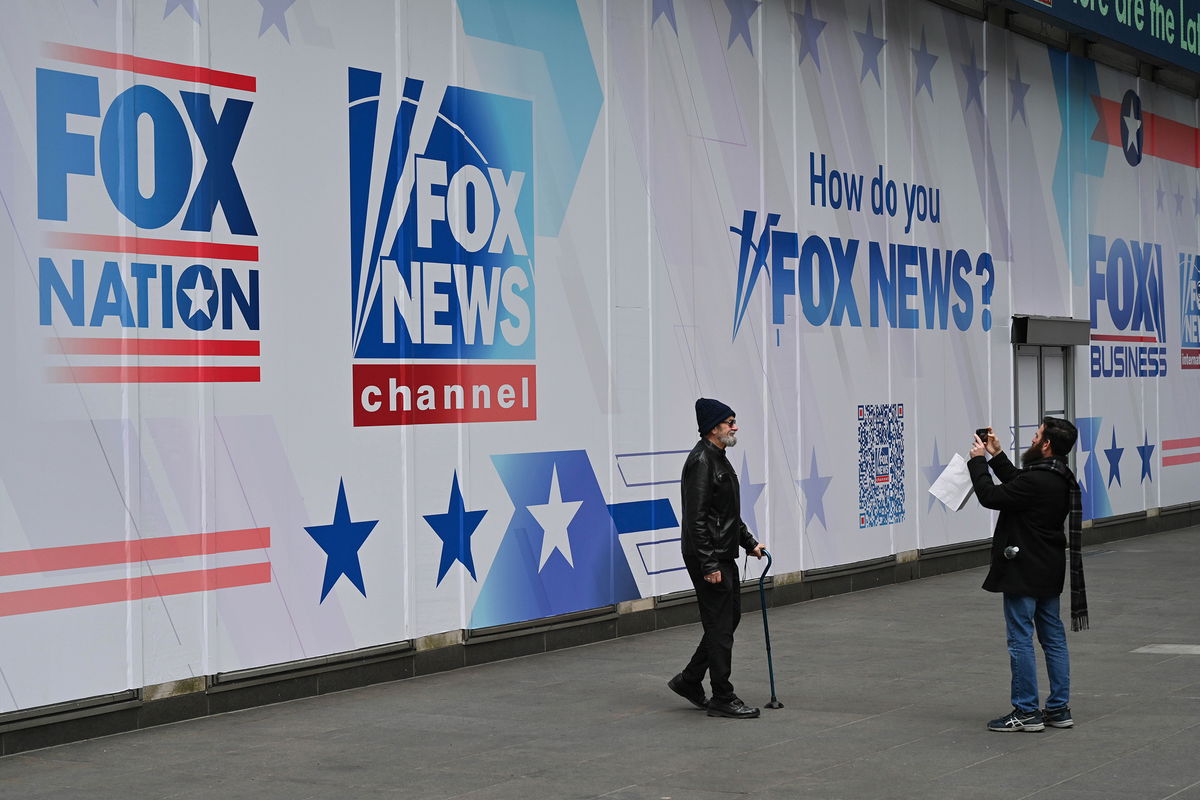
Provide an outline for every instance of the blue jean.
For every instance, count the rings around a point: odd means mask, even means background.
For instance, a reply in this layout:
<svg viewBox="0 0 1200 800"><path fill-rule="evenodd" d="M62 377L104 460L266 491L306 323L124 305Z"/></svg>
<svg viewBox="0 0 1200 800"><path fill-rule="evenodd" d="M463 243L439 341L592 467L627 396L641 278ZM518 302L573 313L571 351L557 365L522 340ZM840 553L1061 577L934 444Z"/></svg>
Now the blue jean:
<svg viewBox="0 0 1200 800"><path fill-rule="evenodd" d="M1013 707L1026 713L1039 709L1036 658L1033 645L1033 636L1035 631L1044 654L1050 690L1044 707L1057 710L1069 704L1070 675L1069 658L1064 626L1060 616L1060 597L1037 598L1005 593L1003 601L1012 679L1011 698Z"/></svg>

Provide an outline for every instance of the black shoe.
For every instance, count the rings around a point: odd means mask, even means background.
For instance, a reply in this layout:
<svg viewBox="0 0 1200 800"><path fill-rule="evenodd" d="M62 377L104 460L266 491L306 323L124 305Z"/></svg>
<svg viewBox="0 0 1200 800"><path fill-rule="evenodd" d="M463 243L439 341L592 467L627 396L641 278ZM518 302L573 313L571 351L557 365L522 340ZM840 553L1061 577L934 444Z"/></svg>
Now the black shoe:
<svg viewBox="0 0 1200 800"><path fill-rule="evenodd" d="M1068 728L1073 727L1073 721L1069 705L1058 709L1050 709L1048 708L1043 711L1043 719L1045 724L1051 727L1060 728Z"/></svg>
<svg viewBox="0 0 1200 800"><path fill-rule="evenodd" d="M749 719L758 718L760 714L759 708L746 706L742 700L735 696L727 700L723 701L715 698L707 704L707 715L711 717L723 717L737 719Z"/></svg>
<svg viewBox="0 0 1200 800"><path fill-rule="evenodd" d="M1008 732L1018 731L1035 732L1043 731L1045 727L1042 713L1039 709L1031 712L1024 712L1014 708L1009 714L988 722L987 727L991 731Z"/></svg>
<svg viewBox="0 0 1200 800"><path fill-rule="evenodd" d="M689 684L680 673L671 679L667 684L670 689L678 695L682 697L698 708L703 709L707 708L707 698L703 689L699 684Z"/></svg>

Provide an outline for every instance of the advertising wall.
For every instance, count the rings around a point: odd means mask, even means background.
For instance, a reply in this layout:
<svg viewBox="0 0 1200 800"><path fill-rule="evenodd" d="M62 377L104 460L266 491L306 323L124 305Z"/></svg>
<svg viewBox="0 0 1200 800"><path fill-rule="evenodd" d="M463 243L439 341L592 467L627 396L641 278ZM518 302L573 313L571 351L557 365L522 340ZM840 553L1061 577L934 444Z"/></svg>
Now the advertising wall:
<svg viewBox="0 0 1200 800"><path fill-rule="evenodd" d="M924 2L681 0L639 2L219 0L8 2L0 35L0 165L4 392L0 400L0 712L454 631L520 622L688 589L679 552L679 468L696 439L694 399L715 396L735 408L743 435L729 455L741 478L743 517L785 574L988 537L992 518L975 504L949 513L926 490L978 426L992 424L1011 451L1029 443L1014 427L1012 315L1088 318L1093 341L1074 358L1079 470L1091 519L1197 500L1200 431L1191 423L1200 357L1197 102Z"/></svg>

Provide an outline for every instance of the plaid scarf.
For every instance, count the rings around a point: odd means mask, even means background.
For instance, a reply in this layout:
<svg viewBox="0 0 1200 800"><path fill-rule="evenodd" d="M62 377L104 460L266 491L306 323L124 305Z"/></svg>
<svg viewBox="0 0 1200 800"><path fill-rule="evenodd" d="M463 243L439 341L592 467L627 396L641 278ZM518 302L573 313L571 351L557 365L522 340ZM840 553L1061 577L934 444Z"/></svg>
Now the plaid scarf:
<svg viewBox="0 0 1200 800"><path fill-rule="evenodd" d="M1043 469L1052 471L1064 478L1069 483L1070 507L1068 531L1068 540L1070 556L1071 626L1072 632L1089 629L1089 623L1082 558L1082 494L1081 489L1075 477L1065 461L1052 457L1035 462L1028 469Z"/></svg>

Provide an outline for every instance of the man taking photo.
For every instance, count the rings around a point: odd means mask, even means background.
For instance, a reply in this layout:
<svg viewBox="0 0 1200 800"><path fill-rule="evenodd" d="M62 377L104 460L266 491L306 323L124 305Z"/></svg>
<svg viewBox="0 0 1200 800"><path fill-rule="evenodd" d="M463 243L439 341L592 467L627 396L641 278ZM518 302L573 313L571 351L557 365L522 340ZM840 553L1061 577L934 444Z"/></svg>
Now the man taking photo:
<svg viewBox="0 0 1200 800"><path fill-rule="evenodd" d="M1016 468L1002 451L990 427L985 442L975 435L968 465L975 494L983 507L999 511L991 546L991 566L982 588L1002 594L1011 672L1011 713L988 722L989 731L1042 731L1046 725L1063 729L1074 725L1069 706L1070 677L1069 654L1059 607L1066 565L1064 523L1070 516L1071 586L1071 615L1073 631L1088 627L1081 558L1082 511L1079 486L1066 460L1078 437L1076 427L1067 420L1045 416L1021 460L1023 469ZM1035 632L1044 654L1050 689L1044 709L1040 708L1033 637ZM989 474L989 467L1001 483L995 484Z"/></svg>

